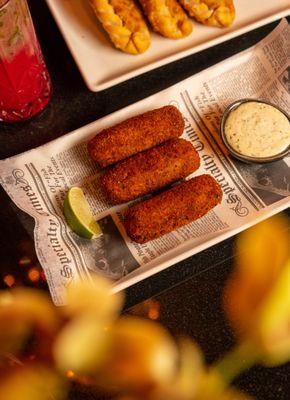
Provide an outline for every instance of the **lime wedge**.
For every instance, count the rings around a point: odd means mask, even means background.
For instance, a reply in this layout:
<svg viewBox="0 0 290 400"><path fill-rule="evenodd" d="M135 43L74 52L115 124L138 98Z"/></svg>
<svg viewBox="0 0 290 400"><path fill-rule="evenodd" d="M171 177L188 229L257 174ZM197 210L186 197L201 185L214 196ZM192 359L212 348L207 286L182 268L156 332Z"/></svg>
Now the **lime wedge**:
<svg viewBox="0 0 290 400"><path fill-rule="evenodd" d="M101 229L97 222L95 221L87 201L81 188L76 187L72 187L68 192L65 199L64 204L64 212L65 218L68 224L72 230L80 236L88 239L92 239L98 236L102 233Z"/></svg>

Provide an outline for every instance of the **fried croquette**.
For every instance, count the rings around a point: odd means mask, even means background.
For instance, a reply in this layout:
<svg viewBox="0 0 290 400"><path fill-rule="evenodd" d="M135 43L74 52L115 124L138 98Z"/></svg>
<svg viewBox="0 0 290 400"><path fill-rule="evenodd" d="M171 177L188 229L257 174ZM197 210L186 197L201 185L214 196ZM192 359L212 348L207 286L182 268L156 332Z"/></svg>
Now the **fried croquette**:
<svg viewBox="0 0 290 400"><path fill-rule="evenodd" d="M88 142L88 151L92 159L99 164L101 168L115 163L135 154L162 143L172 138L180 137L184 129L184 121L182 115L178 109L172 105L168 105L128 119L112 127L103 130Z"/></svg>
<svg viewBox="0 0 290 400"><path fill-rule="evenodd" d="M117 164L105 172L101 179L102 186L109 201L114 204L118 204L132 200L144 195L155 191L184 178L199 168L200 162L199 155L191 143L183 139L172 139L160 145L133 156Z"/></svg>
<svg viewBox="0 0 290 400"><path fill-rule="evenodd" d="M125 215L125 226L128 236L134 241L138 243L144 243L162 236L196 220L204 215L221 202L222 198L222 191L220 186L212 176L204 174L191 179L147 200L134 205L128 209Z"/></svg>

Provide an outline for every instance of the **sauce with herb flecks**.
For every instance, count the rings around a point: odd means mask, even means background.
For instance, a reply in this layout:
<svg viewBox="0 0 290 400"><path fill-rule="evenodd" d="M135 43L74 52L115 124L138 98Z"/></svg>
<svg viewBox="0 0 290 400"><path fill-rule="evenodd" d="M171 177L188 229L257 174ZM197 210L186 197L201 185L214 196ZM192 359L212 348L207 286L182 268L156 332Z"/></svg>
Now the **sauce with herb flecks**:
<svg viewBox="0 0 290 400"><path fill-rule="evenodd" d="M253 101L249 101L242 104L232 110L227 118L224 129L224 133L229 144L234 150L242 155L261 158L274 156L279 154L286 150L290 144L290 124L288 118L283 113L273 106L263 103Z"/></svg>

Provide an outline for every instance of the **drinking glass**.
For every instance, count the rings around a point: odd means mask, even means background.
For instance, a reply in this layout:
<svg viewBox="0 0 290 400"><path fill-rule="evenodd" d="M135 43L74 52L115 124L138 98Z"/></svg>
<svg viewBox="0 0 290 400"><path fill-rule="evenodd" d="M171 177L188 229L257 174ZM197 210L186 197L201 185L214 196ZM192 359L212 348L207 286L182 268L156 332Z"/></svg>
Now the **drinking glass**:
<svg viewBox="0 0 290 400"><path fill-rule="evenodd" d="M30 118L40 112L46 106L50 99L51 95L51 82L36 35L27 2L26 0L0 0L0 121L11 122L23 121Z"/></svg>

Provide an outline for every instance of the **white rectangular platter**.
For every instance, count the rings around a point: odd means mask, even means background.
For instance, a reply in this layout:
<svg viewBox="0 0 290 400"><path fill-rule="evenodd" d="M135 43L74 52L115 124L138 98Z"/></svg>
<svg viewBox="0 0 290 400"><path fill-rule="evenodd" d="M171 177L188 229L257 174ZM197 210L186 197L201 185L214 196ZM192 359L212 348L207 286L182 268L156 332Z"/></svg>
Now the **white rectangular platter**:
<svg viewBox="0 0 290 400"><path fill-rule="evenodd" d="M230 39L290 14L290 7L289 0L235 0L236 18L231 28L224 29L208 27L194 22L194 29L191 35L185 39L177 40L170 40L153 33L151 46L147 52L141 55L135 56L123 53L113 48L106 34L99 25L89 4L89 0L46 0L51 11L89 89L93 91L100 91L161 66L195 53Z"/></svg>

